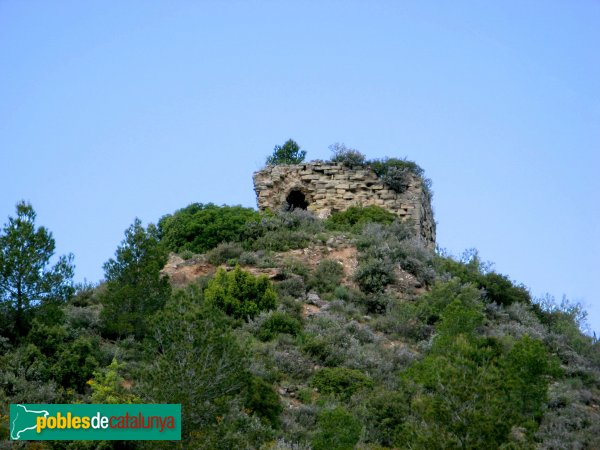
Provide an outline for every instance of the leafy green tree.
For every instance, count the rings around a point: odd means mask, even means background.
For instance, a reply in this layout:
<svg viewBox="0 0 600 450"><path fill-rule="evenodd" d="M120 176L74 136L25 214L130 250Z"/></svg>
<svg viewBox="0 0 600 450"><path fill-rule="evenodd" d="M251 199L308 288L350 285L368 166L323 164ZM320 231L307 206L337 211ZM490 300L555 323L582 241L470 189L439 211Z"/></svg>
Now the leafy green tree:
<svg viewBox="0 0 600 450"><path fill-rule="evenodd" d="M457 261L449 257L438 257L436 263L439 272L446 273L458 278L464 283L472 283L485 291L485 297L488 301L507 306L514 303L531 303L531 298L527 289L522 285L517 285L510 280L507 276L500 274L491 270L491 264L482 262L476 250L470 249L461 257L461 261Z"/></svg>
<svg viewBox="0 0 600 450"><path fill-rule="evenodd" d="M36 214L31 204L22 201L16 205L16 217L9 217L0 235L0 306L8 324L2 324L7 334L19 337L26 334L35 309L43 304L66 301L72 294L73 258L71 254L59 258L56 264L50 266L50 260L54 254L55 242L50 232L44 227L35 227Z"/></svg>
<svg viewBox="0 0 600 450"><path fill-rule="evenodd" d="M204 294L207 301L229 315L239 319L246 319L255 317L259 312L273 309L276 305L277 296L271 282L264 275L256 277L237 266L233 271L227 272L220 267L214 278L210 281Z"/></svg>
<svg viewBox="0 0 600 450"><path fill-rule="evenodd" d="M545 403L549 376L556 373L556 359L549 355L543 344L526 336L515 342L479 337L477 331L484 321L481 305L470 304L457 297L445 309L441 316L430 354L402 374L402 390L409 396L409 408L402 424L398 427L394 444L402 448L497 448L510 442L512 429L519 429L525 432L518 448L529 448Z"/></svg>
<svg viewBox="0 0 600 450"><path fill-rule="evenodd" d="M273 154L267 158L266 163L268 165L291 164L300 164L305 160L306 154L306 150L301 150L299 145L293 140L289 139L281 146L277 145L274 147Z"/></svg>
<svg viewBox="0 0 600 450"><path fill-rule="evenodd" d="M162 244L170 251L179 252L187 250L197 253L203 253L216 247L223 242L234 242L239 241L244 232L247 223L260 221L260 214L255 209L238 206L219 206L212 204L193 203L171 215L166 215L160 219L158 225Z"/></svg>
<svg viewBox="0 0 600 450"><path fill-rule="evenodd" d="M147 333L147 318L162 307L170 295L171 289L167 277L162 276L160 272L167 260L167 251L160 245L157 227L151 223L145 230L137 217L134 222L125 232L125 238L116 251L115 257L104 264L106 283L106 289L101 297L103 308L101 316L105 333L111 337L133 335L139 339Z"/></svg>
<svg viewBox="0 0 600 450"><path fill-rule="evenodd" d="M153 325L154 332L148 342L150 355L149 362L141 374L140 394L145 401L175 403L182 403L183 436L188 436L190 432L201 433L215 424L228 408L228 404L232 397L241 396L248 381L247 367L248 363L245 352L233 334L229 325L229 320L220 310L207 306L200 306L194 295L184 291L177 291L168 301L164 308L154 316Z"/></svg>

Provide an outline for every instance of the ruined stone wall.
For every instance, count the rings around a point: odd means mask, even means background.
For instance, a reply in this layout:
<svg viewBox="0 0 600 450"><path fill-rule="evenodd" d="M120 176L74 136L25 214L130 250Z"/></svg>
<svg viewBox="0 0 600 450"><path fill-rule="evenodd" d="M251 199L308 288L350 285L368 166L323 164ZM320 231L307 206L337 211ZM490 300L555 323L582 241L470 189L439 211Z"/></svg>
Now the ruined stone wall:
<svg viewBox="0 0 600 450"><path fill-rule="evenodd" d="M313 162L296 165L280 165L268 166L253 174L254 188L256 193L258 208L262 210L279 210L292 203L305 208L323 218L337 211L342 211L351 206L362 206L377 205L414 224L416 235L421 237L426 245L432 249L435 245L435 224L429 197L423 188L420 178L412 175L408 188L404 193L398 193L387 188L369 167L350 168L339 164L320 162Z"/></svg>

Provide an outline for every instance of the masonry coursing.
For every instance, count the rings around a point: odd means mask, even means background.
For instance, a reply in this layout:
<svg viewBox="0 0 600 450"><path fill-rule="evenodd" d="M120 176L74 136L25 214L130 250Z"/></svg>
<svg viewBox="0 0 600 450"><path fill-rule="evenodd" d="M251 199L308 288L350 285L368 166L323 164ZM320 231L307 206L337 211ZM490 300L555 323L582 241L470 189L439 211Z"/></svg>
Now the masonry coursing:
<svg viewBox="0 0 600 450"><path fill-rule="evenodd" d="M342 211L351 206L362 206L377 205L412 223L415 231L415 235L421 238L426 246L433 248L435 244L435 223L429 195L423 187L421 179L412 174L406 191L398 193L388 188L369 167L348 167L341 164L318 162L313 162L296 165L270 165L253 174L254 189L257 197L257 203L260 210L279 210L286 207L290 198L297 198L300 194L308 204L305 208L322 218L329 216L333 212Z"/></svg>

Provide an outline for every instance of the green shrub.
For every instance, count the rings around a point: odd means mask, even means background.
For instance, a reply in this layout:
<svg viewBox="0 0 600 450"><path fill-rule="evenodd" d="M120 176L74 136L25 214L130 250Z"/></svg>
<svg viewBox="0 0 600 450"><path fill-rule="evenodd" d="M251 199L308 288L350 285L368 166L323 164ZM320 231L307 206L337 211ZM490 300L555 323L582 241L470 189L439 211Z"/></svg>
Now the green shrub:
<svg viewBox="0 0 600 450"><path fill-rule="evenodd" d="M254 250L281 251L306 247L323 229L323 223L309 212L301 209L296 209L289 212L279 212L276 214L266 213L260 214L260 219L248 222L244 228L243 235L245 240L244 244L246 248Z"/></svg>
<svg viewBox="0 0 600 450"><path fill-rule="evenodd" d="M368 162L369 165L387 187L396 192L401 193L405 192L409 185L413 175L417 177L422 183L423 189L427 196L431 198L431 180L425 178L423 169L415 163L406 159L388 158L381 160L373 160Z"/></svg>
<svg viewBox="0 0 600 450"><path fill-rule="evenodd" d="M393 391L381 391L375 393L366 400L365 404L366 408L364 420L366 427L366 441L377 443L390 448L394 447L394 441L396 432L402 425L409 412L408 404L408 400L404 392Z"/></svg>
<svg viewBox="0 0 600 450"><path fill-rule="evenodd" d="M288 314L292 317L302 322L303 303L300 301L290 296L280 296L280 307L282 311Z"/></svg>
<svg viewBox="0 0 600 450"><path fill-rule="evenodd" d="M402 242L410 238L414 235L411 222L396 220L388 225L377 223L370 223L365 225L356 243L358 249L362 251L371 251L374 249L380 252L383 248L387 249L387 254L391 254L396 247Z"/></svg>
<svg viewBox="0 0 600 450"><path fill-rule="evenodd" d="M367 223L373 223L391 224L398 216L376 205L371 205L366 207L352 206L344 211L334 213L327 219L326 224L327 228L342 231L351 231Z"/></svg>
<svg viewBox="0 0 600 450"><path fill-rule="evenodd" d="M338 396L343 399L347 399L360 390L373 387L373 383L371 379L358 370L341 367L321 368L313 377L311 381L311 385L319 390L322 394Z"/></svg>
<svg viewBox="0 0 600 450"><path fill-rule="evenodd" d="M596 368L600 368L600 340L581 332L587 329L587 313L579 303L572 303L564 296L559 304L552 296L546 295L546 297L537 300L532 306L533 311L542 324L546 326L548 330L554 334L555 342L554 346L558 346L558 353L561 358L566 359L564 354L569 351L573 351L589 360Z"/></svg>
<svg viewBox="0 0 600 450"><path fill-rule="evenodd" d="M301 332L302 328L300 321L283 312L273 312L261 325L257 335L258 338L263 341L267 341L271 340L281 333L289 334L295 336Z"/></svg>
<svg viewBox="0 0 600 450"><path fill-rule="evenodd" d="M385 176L385 175L390 168L396 168L394 169L404 170L413 174L421 178L424 174L424 171L419 165L412 161L407 160L406 158L402 159L394 158L385 158L383 159L378 159L369 161L369 165L378 176L381 177Z"/></svg>
<svg viewBox="0 0 600 450"><path fill-rule="evenodd" d="M363 303L366 308L367 313L381 314L385 313L390 303L396 299L384 293L379 293L377 294L372 294L363 296Z"/></svg>
<svg viewBox="0 0 600 450"><path fill-rule="evenodd" d="M484 275L480 280L480 285L485 291L485 295L488 300L505 306L514 303L519 302L528 304L531 303L531 297L526 287L522 285L516 285L506 276L495 272L491 272Z"/></svg>
<svg viewBox="0 0 600 450"><path fill-rule="evenodd" d="M271 283L266 276L255 277L251 274L242 270L238 265L233 271L228 272L221 268L217 272L214 279L210 280L204 294L205 300L222 310L227 314L236 318L252 318L262 311L273 309L275 307L277 297Z"/></svg>
<svg viewBox="0 0 600 450"><path fill-rule="evenodd" d="M354 275L354 279L357 283L360 289L364 292L370 294L381 292L385 289L386 286L395 281L395 279L392 264L381 259L370 259L360 263Z"/></svg>
<svg viewBox="0 0 600 450"><path fill-rule="evenodd" d="M243 266L247 266L254 265L258 264L258 258L255 252L250 252L244 251L246 252L241 253L238 259L239 264Z"/></svg>
<svg viewBox="0 0 600 450"><path fill-rule="evenodd" d="M329 146L329 148L332 151L333 155L331 159L331 162L342 164L349 167L358 166L362 166L366 164L366 156L357 150L346 147L343 143L335 143Z"/></svg>
<svg viewBox="0 0 600 450"><path fill-rule="evenodd" d="M489 270L489 264L483 263L479 258L476 251L472 251L466 255L461 262L449 257L438 257L435 262L437 268L440 273L447 273L452 276L457 277L464 283L472 283L481 289L485 290L485 298L492 302L506 306L516 302L531 304L531 298L527 289L522 285L517 285L510 280L507 276Z"/></svg>
<svg viewBox="0 0 600 450"><path fill-rule="evenodd" d="M318 417L318 423L319 429L312 442L314 450L346 450L354 448L359 440L362 427L361 423L341 406L334 409L322 411Z"/></svg>
<svg viewBox="0 0 600 450"><path fill-rule="evenodd" d="M312 288L316 290L320 293L332 292L339 286L344 275L344 271L343 267L339 262L329 259L323 259L318 264L312 276L309 281L309 288Z"/></svg>
<svg viewBox="0 0 600 450"><path fill-rule="evenodd" d="M306 286L303 280L300 276L292 276L277 283L275 287L280 296L290 296L295 298L299 298L304 296L306 292Z"/></svg>
<svg viewBox="0 0 600 450"><path fill-rule="evenodd" d="M525 337L515 342L510 340L500 341L491 337L481 338L478 329L484 321L481 302L472 302L456 298L445 308L437 325L437 334L430 351L425 357L401 374L401 392L406 393L408 408L402 427L397 429L394 446L404 448L504 448L514 436L513 431L517 428L521 429L522 443L518 448L533 448L532 438L542 413L550 377L556 375L557 359L548 353L542 342Z"/></svg>
<svg viewBox="0 0 600 450"><path fill-rule="evenodd" d="M386 173L381 178L384 184L390 189L398 193L403 193L409 188L412 177L408 170L395 167L389 167Z"/></svg>
<svg viewBox="0 0 600 450"><path fill-rule="evenodd" d="M257 238L251 245L254 250L264 250L280 252L307 247L311 241L312 236L309 232L302 230L297 230L281 228L281 229L272 230L265 232L265 234Z"/></svg>
<svg viewBox="0 0 600 450"><path fill-rule="evenodd" d="M427 266L425 262L413 256L408 256L400 262L401 268L407 272L415 276L417 280L426 286L430 286L434 282L435 278L435 272L432 268Z"/></svg>
<svg viewBox="0 0 600 450"><path fill-rule="evenodd" d="M421 297L417 304L417 310L420 319L426 323L431 324L437 323L442 314L448 306L455 300L467 307L481 309L482 307L480 291L471 284L463 284L458 280L454 279L446 282L439 282L433 285L432 289Z"/></svg>
<svg viewBox="0 0 600 450"><path fill-rule="evenodd" d="M336 351L335 343L330 340L311 333L303 335L302 351L326 365L330 366L334 366L342 363L344 359L343 355Z"/></svg>
<svg viewBox="0 0 600 450"><path fill-rule="evenodd" d="M223 242L213 249L207 253L207 258L208 262L214 265L222 264L230 260L239 258L243 251L241 244L233 242Z"/></svg>
<svg viewBox="0 0 600 450"><path fill-rule="evenodd" d="M261 378L252 376L246 391L245 405L249 410L268 422L273 426L278 426L279 420L279 415L283 409L279 398L272 385Z"/></svg>
<svg viewBox="0 0 600 450"><path fill-rule="evenodd" d="M94 370L98 368L98 339L81 336L68 345L64 346L61 352L57 355L56 362L51 368L52 378L60 383L63 387L67 388L71 387L75 389L79 392L84 392L87 381L92 377Z"/></svg>
<svg viewBox="0 0 600 450"><path fill-rule="evenodd" d="M284 260L282 268L285 276L288 277L299 276L305 281L307 280L310 274L310 269L305 263L297 259L289 258Z"/></svg>
<svg viewBox="0 0 600 450"><path fill-rule="evenodd" d="M340 285L334 290L334 294L335 298L348 301L350 299L351 295L349 290L348 287L344 286L345 285Z"/></svg>
<svg viewBox="0 0 600 450"><path fill-rule="evenodd" d="M434 268L434 253L425 247L422 241L414 237L410 223L397 221L388 225L373 223L364 226L357 242L357 247L361 252L360 259L379 259L388 260L393 263L398 263L403 270L413 275L423 284L428 286L434 281L436 274Z"/></svg>
<svg viewBox="0 0 600 450"><path fill-rule="evenodd" d="M186 261L194 257L195 254L192 251L188 250L183 250L179 255L182 259L186 260Z"/></svg>
<svg viewBox="0 0 600 450"><path fill-rule="evenodd" d="M195 253L203 253L215 247L221 243L239 241L246 226L246 222L259 220L259 213L252 209L239 206L218 206L211 203L206 204L194 203L169 215L163 216L158 223L162 243L169 250L175 252L181 252L185 250L189 250Z"/></svg>

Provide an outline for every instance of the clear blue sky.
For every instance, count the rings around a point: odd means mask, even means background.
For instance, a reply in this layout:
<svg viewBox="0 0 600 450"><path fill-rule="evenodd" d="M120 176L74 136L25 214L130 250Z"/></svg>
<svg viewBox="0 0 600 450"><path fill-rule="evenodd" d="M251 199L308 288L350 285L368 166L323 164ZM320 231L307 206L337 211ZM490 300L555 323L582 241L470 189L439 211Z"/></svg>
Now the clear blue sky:
<svg viewBox="0 0 600 450"><path fill-rule="evenodd" d="M256 1L0 1L0 222L4 224L20 199L31 201L38 214L38 222L53 231L59 253L75 253L77 280L100 281L103 262L110 258L135 216L149 223L194 201L256 206L250 177L276 145L292 137L307 151L310 159L327 159L332 142L343 142L372 157L405 156L418 162L433 181L438 244L456 255L473 246L501 272L528 286L536 297L547 293L585 303L594 329L600 332L600 301L598 293L600 242L600 2L588 0L479 2L367 1L294 2Z"/></svg>

